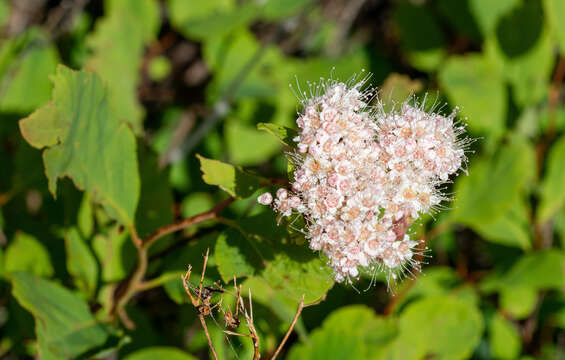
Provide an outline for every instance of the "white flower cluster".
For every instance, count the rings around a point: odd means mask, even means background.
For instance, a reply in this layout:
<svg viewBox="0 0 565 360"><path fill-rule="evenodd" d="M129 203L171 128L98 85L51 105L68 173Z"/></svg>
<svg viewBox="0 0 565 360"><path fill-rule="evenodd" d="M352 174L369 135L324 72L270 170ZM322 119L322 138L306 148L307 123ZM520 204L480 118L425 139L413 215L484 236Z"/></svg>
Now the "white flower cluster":
<svg viewBox="0 0 565 360"><path fill-rule="evenodd" d="M447 116L425 112L422 108L404 104L399 111L387 112L369 105L374 93L369 89L362 92L363 81L349 87L342 82L330 81L324 85L325 93L304 101L304 110L297 120L300 135L295 138L298 152L289 156L295 164L294 181L291 189L278 189L275 200L269 192L258 197L260 204L269 205L286 217L294 213L302 214L308 223L306 235L313 250L321 250L326 255L338 281L349 280L359 276L358 267L370 266L386 270L393 275L411 265L417 265L413 257L419 242L410 240L407 229L420 215L438 207L444 198L437 187L447 181L450 174L456 173L466 160L463 148L465 140L457 140L464 128L454 123L454 114Z"/></svg>

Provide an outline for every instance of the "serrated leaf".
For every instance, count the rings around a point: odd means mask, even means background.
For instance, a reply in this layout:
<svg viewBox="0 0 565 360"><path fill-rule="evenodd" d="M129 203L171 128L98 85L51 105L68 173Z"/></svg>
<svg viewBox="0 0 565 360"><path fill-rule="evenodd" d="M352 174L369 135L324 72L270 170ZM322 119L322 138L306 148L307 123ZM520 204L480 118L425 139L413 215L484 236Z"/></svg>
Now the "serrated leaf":
<svg viewBox="0 0 565 360"><path fill-rule="evenodd" d="M90 193L94 200L102 204L109 215L129 226L133 225L139 194L139 179L138 175L135 138L128 126L119 122L110 109L106 90L100 78L93 74L73 71L61 65L52 79L55 86L51 102L20 121L20 129L26 141L36 148L46 148L43 153L45 167L51 193L56 196L58 178L68 176L73 180L76 186Z"/></svg>
<svg viewBox="0 0 565 360"><path fill-rule="evenodd" d="M520 353L521 349L521 338L515 326L498 313L493 316L489 325L489 343L492 356L497 359L516 359Z"/></svg>
<svg viewBox="0 0 565 360"><path fill-rule="evenodd" d="M556 143L553 144L549 151L547 163L547 169L542 181L540 195L540 202L538 209L537 217L539 222L547 222L565 203L565 187L562 185L565 184L565 162L562 160L565 159L565 136L561 136Z"/></svg>
<svg viewBox="0 0 565 360"><path fill-rule="evenodd" d="M239 167L216 160L205 158L199 155L196 155L200 161L202 173L203 173L202 177L205 182L210 185L214 185L218 186L225 191L231 196L238 198L245 198L250 196L259 188L261 183L265 181L263 178L248 173Z"/></svg>
<svg viewBox="0 0 565 360"><path fill-rule="evenodd" d="M299 134L296 130L280 125L271 123L257 123L257 129L266 131L272 135L282 144L292 148L296 147L296 143L293 139Z"/></svg>
<svg viewBox="0 0 565 360"><path fill-rule="evenodd" d="M137 88L140 77L140 70L144 48L150 41L154 39L158 30L160 17L158 2L154 0L112 0L106 2L106 16L97 23L94 33L86 40L93 52L84 68L94 71L102 77L107 84L109 93L109 103L116 118L121 122L126 122L130 124L137 135L143 132L142 120L144 115L144 111L137 97Z"/></svg>
<svg viewBox="0 0 565 360"><path fill-rule="evenodd" d="M108 343L114 332L108 326L98 323L90 312L86 303L68 290L55 283L25 273L19 272L11 275L12 293L19 303L35 317L39 356L43 359L63 359L78 358L82 355L99 349Z"/></svg>
<svg viewBox="0 0 565 360"><path fill-rule="evenodd" d="M552 29L552 31L558 42L560 48L561 54L565 54L565 24L562 20L565 15L565 2L558 0L544 0L543 5L544 5L545 15Z"/></svg>
<svg viewBox="0 0 565 360"><path fill-rule="evenodd" d="M43 244L38 241L35 237L24 233L18 232L8 246L4 255L4 269L7 273L21 271L39 276L50 277L55 273L47 250Z"/></svg>
<svg viewBox="0 0 565 360"><path fill-rule="evenodd" d="M466 122L471 130L479 133L484 132L492 136L499 136L504 129L507 109L505 84L497 66L480 55L468 55L466 56L454 56L448 59L439 72L439 80L451 103L461 108L461 114L468 117Z"/></svg>
<svg viewBox="0 0 565 360"><path fill-rule="evenodd" d="M196 358L189 354L176 348L170 347L157 347L145 348L141 350L135 352L125 357L124 360L154 360L158 359L177 360L196 360Z"/></svg>
<svg viewBox="0 0 565 360"><path fill-rule="evenodd" d="M99 269L95 258L91 250L76 228L71 228L67 233L65 237L65 245L67 254L66 258L67 264L67 269L73 277L73 280L76 286L89 298L93 296L96 290Z"/></svg>
<svg viewBox="0 0 565 360"><path fill-rule="evenodd" d="M342 308L331 313L324 321L321 327L312 332L309 343L297 344L290 349L288 359L293 360L358 359L378 359L383 358L383 350L393 341L397 334L397 327L394 320L375 315L373 310L363 305L353 305Z"/></svg>
<svg viewBox="0 0 565 360"><path fill-rule="evenodd" d="M478 309L465 300L447 296L440 297L428 297L410 304L401 314L399 320L399 333L389 355L396 359L420 359L431 354L439 358L460 359L469 358L474 348L480 341L483 329L483 323L482 316ZM423 328L435 329L433 331L422 331Z"/></svg>

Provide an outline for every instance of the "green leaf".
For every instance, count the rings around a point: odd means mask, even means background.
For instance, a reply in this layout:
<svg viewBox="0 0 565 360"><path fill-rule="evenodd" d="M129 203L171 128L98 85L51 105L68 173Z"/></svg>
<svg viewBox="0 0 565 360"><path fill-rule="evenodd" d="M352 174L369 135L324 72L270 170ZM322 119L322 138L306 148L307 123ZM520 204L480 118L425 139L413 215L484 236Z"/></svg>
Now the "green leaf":
<svg viewBox="0 0 565 360"><path fill-rule="evenodd" d="M495 359L515 359L519 356L521 349L521 338L515 326L498 313L493 316L489 325L489 339L491 354Z"/></svg>
<svg viewBox="0 0 565 360"><path fill-rule="evenodd" d="M262 255L248 251L244 251L247 247L252 246L244 236L236 230L231 229L221 234L216 241L215 252L218 261L218 270L223 279L227 282L234 277L238 277L252 275L255 273L255 269L261 266L261 262L256 260Z"/></svg>
<svg viewBox="0 0 565 360"><path fill-rule="evenodd" d="M447 296L440 297L428 297L410 304L401 314L399 320L399 334L391 350L392 359L420 359L430 355L440 358L459 359L466 359L470 357L474 349L480 341L483 329L483 323L482 316L478 309L465 300ZM433 329L433 331L422 331L422 329Z"/></svg>
<svg viewBox="0 0 565 360"><path fill-rule="evenodd" d="M445 44L445 38L433 14L429 11L429 7L407 3L400 3L396 8L394 12L394 18L395 24L398 29L402 46L406 52L412 65L420 70L429 71L435 70L441 62L445 54L445 50L443 48Z"/></svg>
<svg viewBox="0 0 565 360"><path fill-rule="evenodd" d="M55 72L59 57L56 49L38 29L31 29L21 35L5 41L0 48L0 112L27 113L47 103L51 94L52 86L48 77Z"/></svg>
<svg viewBox="0 0 565 360"><path fill-rule="evenodd" d="M173 222L173 216L172 212L174 204L173 195L168 180L169 174L167 169L159 169L158 164L157 156L151 152L148 148L139 146L138 158L144 160L140 162L140 167L141 189L139 203L135 218L136 228L139 236L144 238L159 227ZM162 239L159 243L165 243Z"/></svg>
<svg viewBox="0 0 565 360"><path fill-rule="evenodd" d="M230 281L234 276L254 276L261 279L273 289L298 302L305 294L305 303L310 303L319 300L333 285L331 269L313 252L304 245L296 245L283 238L287 236L282 228L277 228L274 214L267 212L241 220L239 224L246 235L244 236L233 230L227 231L220 236L216 245L216 259L220 273L224 281Z"/></svg>
<svg viewBox="0 0 565 360"><path fill-rule="evenodd" d="M470 0L470 9L474 16L484 36L493 33L500 18L506 14L519 4L520 4L520 0L499 0L495 1L487 0Z"/></svg>
<svg viewBox="0 0 565 360"><path fill-rule="evenodd" d="M167 57L163 56L157 56L150 61L148 71L149 75L153 81L159 82L165 79L171 72L171 68L172 66L170 61Z"/></svg>
<svg viewBox="0 0 565 360"><path fill-rule="evenodd" d="M545 12L545 17L547 18L552 30L553 34L557 40L560 48L561 54L565 54L565 24L562 20L565 15L565 3L560 0L544 0L543 4Z"/></svg>
<svg viewBox="0 0 565 360"><path fill-rule="evenodd" d="M484 57L477 55L469 55L465 56L454 56L448 59L440 71L439 76L440 83L453 106L461 106L461 114L469 118L465 120L471 130L477 132L485 132L494 137L499 136L504 129L507 109L505 84L497 66Z"/></svg>
<svg viewBox="0 0 565 360"><path fill-rule="evenodd" d="M39 276L50 277L54 274L54 270L47 249L34 237L30 235L18 232L8 246L4 255L4 269L6 273L21 271Z"/></svg>
<svg viewBox="0 0 565 360"><path fill-rule="evenodd" d="M537 215L538 221L542 223L548 221L565 203L565 187L562 185L565 184L565 163L563 160L565 157L565 136L561 136L556 143L553 144L549 151L547 163L547 169L542 181L540 193L540 202Z"/></svg>
<svg viewBox="0 0 565 360"><path fill-rule="evenodd" d="M535 167L535 155L534 151L529 143L520 139L516 139L509 144L507 144L494 156L487 156L473 160L469 172L469 176L458 179L455 189L456 199L451 216L457 222L471 226L485 236L487 240L527 249L530 247L527 210L525 210L523 200L525 186L533 179ZM504 235L505 226L509 227Z"/></svg>
<svg viewBox="0 0 565 360"><path fill-rule="evenodd" d="M198 155L196 155L200 162L203 175L203 179L206 184L218 186L225 191L231 196L238 198L245 198L250 196L259 188L264 179L248 173L239 167L235 166L216 160L208 159Z"/></svg>
<svg viewBox="0 0 565 360"><path fill-rule="evenodd" d="M361 359L378 359L383 358L383 351L394 339L397 334L397 327L393 320L375 315L373 310L363 305L353 305L338 309L325 319L321 327L311 333L310 342L305 344L297 344L292 347L288 356L289 360Z"/></svg>
<svg viewBox="0 0 565 360"><path fill-rule="evenodd" d="M244 26L252 22L260 15L258 3L251 3L237 4L232 0L222 0L210 2L205 1L201 2L190 2L183 0L168 0L169 13L171 17L171 24L187 37L201 40L206 39L220 37L236 29Z"/></svg>
<svg viewBox="0 0 565 360"><path fill-rule="evenodd" d="M159 359L176 360L196 360L196 358L191 355L176 348L170 347L150 347L135 352L125 357L124 360L155 360Z"/></svg>
<svg viewBox="0 0 565 360"><path fill-rule="evenodd" d="M97 287L98 271L98 265L94 256L91 250L76 228L71 228L67 233L65 238L67 269L72 276L75 284L89 299L94 295Z"/></svg>
<svg viewBox="0 0 565 360"><path fill-rule="evenodd" d="M293 140L299 133L295 130L284 126L271 123L257 123L257 129L266 131L273 136L282 144L292 148L296 147L296 142Z"/></svg>
<svg viewBox="0 0 565 360"><path fill-rule="evenodd" d="M524 319L530 315L535 308L538 300L536 289L528 286L516 285L518 286L505 286L501 291L499 300L501 309L512 316L517 319Z"/></svg>
<svg viewBox="0 0 565 360"><path fill-rule="evenodd" d="M408 99L411 96L421 91L423 87L423 83L419 80L412 80L409 76L392 72L386 79L380 88L379 95L383 102L385 110L389 111L398 106Z"/></svg>
<svg viewBox="0 0 565 360"><path fill-rule="evenodd" d="M565 252L555 249L552 250L540 251L520 258L518 262L514 265L504 277L503 282L505 286L528 286L538 290L565 287Z"/></svg>
<svg viewBox="0 0 565 360"><path fill-rule="evenodd" d="M137 134L143 133L142 123L144 115L144 111L137 97L137 90L144 49L156 36L160 23L159 6L157 0L112 0L106 2L106 16L96 24L96 29L87 40L93 52L84 68L94 71L102 77L107 84L109 95L109 103L112 109L113 115L120 122L128 122Z"/></svg>
<svg viewBox="0 0 565 360"><path fill-rule="evenodd" d="M280 152L280 145L276 140L261 132L258 132L255 127L243 124L237 120L232 119L227 121L224 127L224 133L225 139L231 160L236 164L243 166L247 166L256 165L267 161L273 156Z"/></svg>
<svg viewBox="0 0 565 360"><path fill-rule="evenodd" d="M78 358L101 348L111 342L114 331L107 326L97 322L90 312L86 303L68 290L55 283L25 273L19 272L11 275L12 293L19 303L34 316L38 343L39 356L43 359L63 359Z"/></svg>
<svg viewBox="0 0 565 360"><path fill-rule="evenodd" d="M93 205L88 194L89 193L84 193L79 210L77 217L77 222L78 228L84 238L88 238L93 234L94 227Z"/></svg>
<svg viewBox="0 0 565 360"><path fill-rule="evenodd" d="M51 193L56 196L58 178L67 176L73 179L76 186L89 192L94 200L102 204L109 215L132 227L139 196L139 181L134 136L126 124L120 123L109 107L107 93L100 78L95 75L82 72L75 72L61 65L52 79L55 86L52 101L26 118L20 121L20 127L23 137L35 148L47 148L43 153L45 167Z"/></svg>
<svg viewBox="0 0 565 360"><path fill-rule="evenodd" d="M92 246L95 254L101 266L102 273L101 277L104 282L113 282L121 280L128 276L135 264L137 257L137 252L132 242L129 238L129 234L118 226L113 226L104 234L96 234L92 241Z"/></svg>

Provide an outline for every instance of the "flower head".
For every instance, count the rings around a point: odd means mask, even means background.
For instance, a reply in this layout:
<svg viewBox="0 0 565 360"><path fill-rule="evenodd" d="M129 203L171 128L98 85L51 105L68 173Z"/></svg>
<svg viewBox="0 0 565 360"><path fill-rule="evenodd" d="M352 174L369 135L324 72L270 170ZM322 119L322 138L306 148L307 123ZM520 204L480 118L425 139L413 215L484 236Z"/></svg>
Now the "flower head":
<svg viewBox="0 0 565 360"><path fill-rule="evenodd" d="M341 82L330 80L317 87L325 91L303 99L304 108L297 120L299 134L294 140L297 144L297 153L289 157L295 164L294 181L289 189L279 189L272 207L286 217L294 213L302 214L308 222L306 233L311 249L321 251L326 255L338 281L350 280L359 276L359 267L374 267L386 270L393 275L411 265L419 266L413 255L419 251L418 242L410 240L407 229L416 219L438 207L445 198L437 188L458 171L466 161L464 150L465 141L458 138L464 131L464 127L454 122L455 112L447 116L424 111L423 106L405 104L398 110L385 112L382 107L369 106L376 93L372 89L362 90L365 79L349 87ZM270 204L272 199L267 192L258 199L263 204Z"/></svg>

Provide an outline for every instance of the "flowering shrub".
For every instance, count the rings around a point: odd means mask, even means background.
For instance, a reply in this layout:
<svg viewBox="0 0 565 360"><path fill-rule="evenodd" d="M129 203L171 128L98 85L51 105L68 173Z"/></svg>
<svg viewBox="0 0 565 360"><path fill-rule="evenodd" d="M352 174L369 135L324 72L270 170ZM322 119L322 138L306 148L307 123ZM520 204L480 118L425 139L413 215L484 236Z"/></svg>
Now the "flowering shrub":
<svg viewBox="0 0 565 360"><path fill-rule="evenodd" d="M122 359L290 359L403 359L565 359L565 9L563 0L208 0L0 0L0 358L13 360ZM362 68L373 75L350 78Z"/></svg>
<svg viewBox="0 0 565 360"><path fill-rule="evenodd" d="M304 111L297 120L299 134L294 140L299 151L288 155L295 169L290 192L283 188L278 189L274 202L271 193L260 194L258 201L265 206L273 203L273 207L284 216L290 216L294 211L307 217L308 227L306 233L311 249L323 251L335 273L335 278L338 282L359 276L358 267L385 268L388 272L420 265L412 258L418 242L411 239L406 230L420 215L439 208L441 201L446 199L438 188L460 169L465 160L463 145L467 140L458 140L458 136L464 132L464 127L454 124L454 113L447 117L433 113L427 113L420 107L404 103L399 111L385 112L381 106L372 107L370 103L374 93L373 89L361 90L366 81L362 80L350 87L339 81L329 81L318 86L324 93L303 101Z"/></svg>

